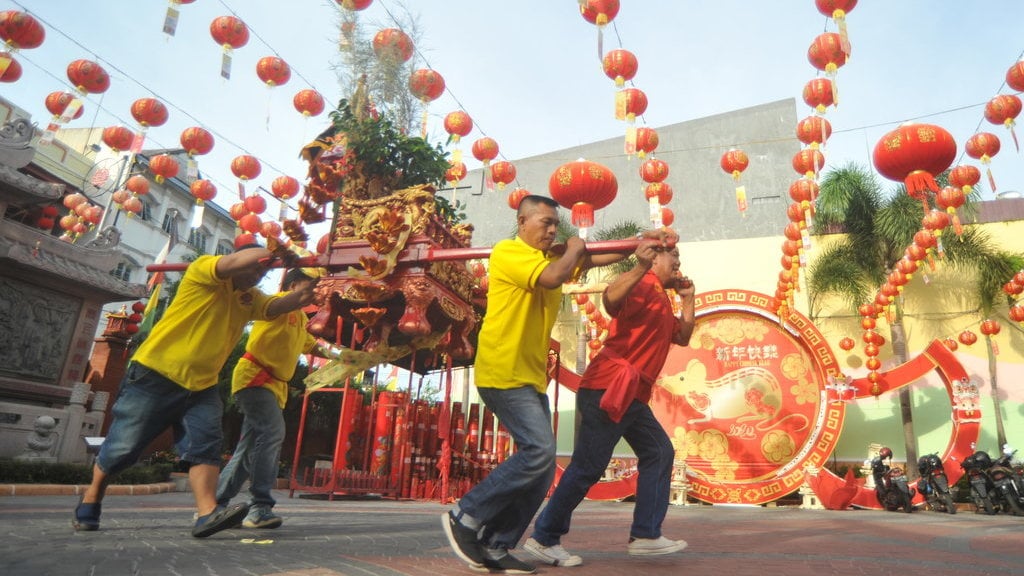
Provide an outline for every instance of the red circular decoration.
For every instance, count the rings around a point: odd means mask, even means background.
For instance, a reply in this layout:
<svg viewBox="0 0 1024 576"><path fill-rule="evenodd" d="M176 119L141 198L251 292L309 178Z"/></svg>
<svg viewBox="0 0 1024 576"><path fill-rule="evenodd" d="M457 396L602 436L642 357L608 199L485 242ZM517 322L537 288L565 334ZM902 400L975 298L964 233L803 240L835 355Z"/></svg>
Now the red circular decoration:
<svg viewBox="0 0 1024 576"><path fill-rule="evenodd" d="M619 0L586 0L586 2L580 4L581 15L587 22L601 26L605 25L612 21L616 16L620 8Z"/></svg>
<svg viewBox="0 0 1024 576"><path fill-rule="evenodd" d="M475 158L480 161L486 166L499 154L499 148L497 142L493 139L489 137L483 137L476 140L472 146L472 153Z"/></svg>
<svg viewBox="0 0 1024 576"><path fill-rule="evenodd" d="M236 250L241 247L258 243L254 235L250 233L242 233L235 237L233 245Z"/></svg>
<svg viewBox="0 0 1024 576"><path fill-rule="evenodd" d="M848 337L843 337L839 342L839 346L842 350L847 351L852 350L855 346L855 342L852 338Z"/></svg>
<svg viewBox="0 0 1024 576"><path fill-rule="evenodd" d="M849 13L856 5L858 0L815 0L815 4L819 12L826 16L836 18L838 13Z"/></svg>
<svg viewBox="0 0 1024 576"><path fill-rule="evenodd" d="M233 174L242 181L254 179L259 176L261 172L261 165L258 159L250 155L239 155L232 160L230 167Z"/></svg>
<svg viewBox="0 0 1024 576"><path fill-rule="evenodd" d="M464 178L467 172L467 167L464 163L460 161L449 166L445 173L445 180L453 185L453 186Z"/></svg>
<svg viewBox="0 0 1024 576"><path fill-rule="evenodd" d="M355 11L360 11L366 8L371 5L373 0L336 0L339 5L348 10Z"/></svg>
<svg viewBox="0 0 1024 576"><path fill-rule="evenodd" d="M962 189L954 186L947 186L942 188L936 196L936 204L941 208L948 211L957 209L965 203L966 199L965 195Z"/></svg>
<svg viewBox="0 0 1024 576"><path fill-rule="evenodd" d="M674 222L674 212L670 208L666 207L661 207L661 220L663 226L671 226Z"/></svg>
<svg viewBox="0 0 1024 576"><path fill-rule="evenodd" d="M132 311L137 314L141 314L145 311L146 305L139 301L132 304Z"/></svg>
<svg viewBox="0 0 1024 576"><path fill-rule="evenodd" d="M645 112L648 105L648 100L645 93L641 90L636 88L626 88L619 92L624 103L624 108L627 121L630 121L637 116L641 116Z"/></svg>
<svg viewBox="0 0 1024 576"><path fill-rule="evenodd" d="M10 60L6 70L0 75L0 82L10 83L15 82L20 79L23 74L23 70L20 64L13 57L6 53L2 53ZM76 115L76 118L82 114L83 111L81 107Z"/></svg>
<svg viewBox="0 0 1024 576"><path fill-rule="evenodd" d="M799 203L791 203L787 208L787 216L791 222L803 224L805 221L806 216L804 210Z"/></svg>
<svg viewBox="0 0 1024 576"><path fill-rule="evenodd" d="M655 129L647 127L638 127L636 131L636 147L638 154L642 157L646 154L653 152L658 146L659 142L659 138Z"/></svg>
<svg viewBox="0 0 1024 576"><path fill-rule="evenodd" d="M210 132L200 127L190 127L182 131L180 138L180 142L182 146L186 151L188 155L203 155L209 153L212 149L214 145L214 138Z"/></svg>
<svg viewBox="0 0 1024 576"><path fill-rule="evenodd" d="M1024 322L1024 306L1018 304L1010 307L1008 313L1011 319L1017 322Z"/></svg>
<svg viewBox="0 0 1024 576"><path fill-rule="evenodd" d="M647 185L645 189L645 198L649 200L657 198L658 205L666 205L673 199L673 190L670 185L662 181L663 182L652 182Z"/></svg>
<svg viewBox="0 0 1024 576"><path fill-rule="evenodd" d="M987 319L981 322L979 329L982 334L988 336L993 336L998 334L1001 330L1001 326L999 322L995 320L991 319Z"/></svg>
<svg viewBox="0 0 1024 576"><path fill-rule="evenodd" d="M959 343L955 339L951 338L946 338L942 340L944 345L952 351L956 351L959 347Z"/></svg>
<svg viewBox="0 0 1024 576"><path fill-rule="evenodd" d="M241 217L238 221L239 228L248 233L255 234L259 232L263 223L259 216L253 213L249 213Z"/></svg>
<svg viewBox="0 0 1024 576"><path fill-rule="evenodd" d="M661 182L665 180L669 174L669 167L667 163L661 160L652 158L645 161L641 164L639 171L641 177L645 182L650 183Z"/></svg>
<svg viewBox="0 0 1024 576"><path fill-rule="evenodd" d="M950 133L938 125L907 123L884 135L875 146L873 153L873 161L876 168L883 176L892 180L905 182L907 193L916 198L923 198L928 190L938 193L939 189L934 177L947 169L956 157L957 145Z"/></svg>
<svg viewBox="0 0 1024 576"><path fill-rule="evenodd" d="M951 169L948 176L949 184L962 188L965 194L969 194L973 186L977 184L981 177L981 172L977 167L970 165L960 165Z"/></svg>
<svg viewBox="0 0 1024 576"><path fill-rule="evenodd" d="M826 32L817 36L808 49L807 55L810 63L816 68L827 73L833 73L840 67L846 63L847 55L842 49L841 36L837 33Z"/></svg>
<svg viewBox="0 0 1024 576"><path fill-rule="evenodd" d="M45 100L45 105L47 109L53 116L58 117L62 116L66 108L75 98L73 94L66 92L56 91L48 94ZM80 106L73 119L81 117L84 112L84 106Z"/></svg>
<svg viewBox="0 0 1024 576"><path fill-rule="evenodd" d="M320 93L313 89L303 89L296 93L293 99L293 107L305 117L313 116L317 116L322 113L325 108L325 104L324 99Z"/></svg>
<svg viewBox="0 0 1024 576"><path fill-rule="evenodd" d="M0 12L0 39L13 49L32 49L40 46L45 39L45 29L39 21L27 12L9 10Z"/></svg>
<svg viewBox="0 0 1024 576"><path fill-rule="evenodd" d="M125 184L125 189L137 195L146 195L149 191L149 181L143 175L135 175L130 177L129 177Z"/></svg>
<svg viewBox="0 0 1024 576"><path fill-rule="evenodd" d="M820 191L820 187L816 181L805 178L800 178L792 183L789 188L789 194L792 200L799 203L804 210L808 209L810 204L816 200Z"/></svg>
<svg viewBox="0 0 1024 576"><path fill-rule="evenodd" d="M749 159L743 150L736 149L730 149L721 156L720 161L720 166L722 170L736 178L749 166Z"/></svg>
<svg viewBox="0 0 1024 576"><path fill-rule="evenodd" d="M129 148L134 140L134 134L128 128L121 126L112 126L104 129L102 133L101 140L116 153Z"/></svg>
<svg viewBox="0 0 1024 576"><path fill-rule="evenodd" d="M373 38L372 43L373 49L378 58L385 61L398 62L406 62L412 57L414 49L412 41L407 34L396 28L389 28L379 31Z"/></svg>
<svg viewBox="0 0 1024 576"><path fill-rule="evenodd" d="M442 76L436 71L429 69L416 69L410 76L408 84L411 93L423 102L427 102L435 100L443 94L445 89L445 82Z"/></svg>
<svg viewBox="0 0 1024 576"><path fill-rule="evenodd" d="M128 198L124 201L122 205L123 209L134 214L138 214L141 213L143 206L141 201L137 196L133 196Z"/></svg>
<svg viewBox="0 0 1024 576"><path fill-rule="evenodd" d="M937 234L950 225L950 219L947 213L943 211L932 209L923 217L922 222L923 227Z"/></svg>
<svg viewBox="0 0 1024 576"><path fill-rule="evenodd" d="M262 82L271 87L279 86L287 83L290 78L291 74L289 65L281 58L274 56L265 56L258 61L256 67L256 73Z"/></svg>
<svg viewBox="0 0 1024 576"><path fill-rule="evenodd" d="M1011 65L1005 76L1006 83L1009 87L1018 92L1024 92L1024 60L1020 60Z"/></svg>
<svg viewBox="0 0 1024 576"><path fill-rule="evenodd" d="M261 235L268 239L273 238L278 238L282 231L282 226L278 222L272 221L266 221L261 224L259 231L260 235Z"/></svg>
<svg viewBox="0 0 1024 576"><path fill-rule="evenodd" d="M802 96L806 103L820 113L824 113L827 107L834 105L834 94L831 80L827 78L815 78L806 83L803 89Z"/></svg>
<svg viewBox="0 0 1024 576"><path fill-rule="evenodd" d="M796 136L803 144L810 146L824 144L832 134L832 127L830 122L823 117L814 115L806 117L797 123Z"/></svg>
<svg viewBox="0 0 1024 576"><path fill-rule="evenodd" d="M180 167L176 159L168 154L162 154L155 157L150 160L149 169L156 177L157 183L162 183L165 179L175 177L179 171Z"/></svg>
<svg viewBox="0 0 1024 576"><path fill-rule="evenodd" d="M1014 119L1021 113L1022 107L1021 99L1017 95L1002 94L994 97L986 104L984 115L987 120L994 124L1003 124L1009 127L1014 126Z"/></svg>
<svg viewBox="0 0 1024 576"><path fill-rule="evenodd" d="M89 60L79 59L70 63L67 68L67 77L78 91L85 93L99 94L105 92L110 87L110 78L106 71L97 63Z"/></svg>
<svg viewBox="0 0 1024 576"><path fill-rule="evenodd" d="M797 173L810 179L816 177L824 165L825 161L825 155L819 150L811 148L806 148L795 154L792 160L792 166Z"/></svg>
<svg viewBox="0 0 1024 576"><path fill-rule="evenodd" d="M233 16L221 16L214 19L210 25L210 33L215 42L222 46L237 49L246 45L249 39L249 32L247 27L243 21Z"/></svg>
<svg viewBox="0 0 1024 576"><path fill-rule="evenodd" d="M287 175L283 175L274 179L271 184L271 191L274 196L281 200L286 200L293 197L299 192L300 185L299 181L295 178Z"/></svg>
<svg viewBox="0 0 1024 576"><path fill-rule="evenodd" d="M244 199L243 204L248 213L253 214L261 214L266 211L267 204L265 199L261 196L257 194L253 194Z"/></svg>
<svg viewBox="0 0 1024 576"><path fill-rule="evenodd" d="M196 198L198 202L202 202L211 201L216 196L217 190L216 186L208 180L200 179L196 179L190 186L191 195Z"/></svg>
<svg viewBox="0 0 1024 576"><path fill-rule="evenodd" d="M582 159L559 166L552 174L549 180L549 191L553 199L572 212L571 220L574 225L581 228L587 228L594 225L593 214L594 210L603 208L612 202L616 196L618 183L613 172L603 165Z"/></svg>
<svg viewBox="0 0 1024 576"><path fill-rule="evenodd" d="M238 202L231 205L229 209L229 215L236 221L240 220L242 216L244 216L249 213L249 212L244 203L245 202Z"/></svg>
<svg viewBox="0 0 1024 576"><path fill-rule="evenodd" d="M999 152L1001 148L1001 144L999 139L996 135L986 132L979 132L968 139L965 145L965 151L970 157L981 160L983 163L987 162Z"/></svg>
<svg viewBox="0 0 1024 576"><path fill-rule="evenodd" d="M622 86L627 81L632 80L638 69L638 61L633 53L623 49L617 49L609 51L605 54L602 62L604 72L610 79L614 80L617 86Z"/></svg>
<svg viewBox="0 0 1024 576"><path fill-rule="evenodd" d="M513 209L513 210L517 210L522 199L530 195L529 191L525 189L516 187L512 192L510 192L507 199L509 207Z"/></svg>
<svg viewBox="0 0 1024 576"><path fill-rule="evenodd" d="M516 176L516 170L513 164L507 161L499 161L491 164L491 172L492 180L498 184L498 188L501 189L506 185L514 181Z"/></svg>
<svg viewBox="0 0 1024 576"><path fill-rule="evenodd" d="M959 342L965 345L969 346L974 344L977 340L977 335L973 332L969 330L965 330L959 334L958 338Z"/></svg>
<svg viewBox="0 0 1024 576"><path fill-rule="evenodd" d="M166 123L169 117L168 111L165 105L157 99L148 97L135 100L131 106L130 111L134 119L141 125L145 127L158 127Z"/></svg>
<svg viewBox="0 0 1024 576"><path fill-rule="evenodd" d="M472 131L473 125L471 117L465 111L457 110L446 115L443 122L445 131L452 137L453 141L457 142L459 138L467 136Z"/></svg>

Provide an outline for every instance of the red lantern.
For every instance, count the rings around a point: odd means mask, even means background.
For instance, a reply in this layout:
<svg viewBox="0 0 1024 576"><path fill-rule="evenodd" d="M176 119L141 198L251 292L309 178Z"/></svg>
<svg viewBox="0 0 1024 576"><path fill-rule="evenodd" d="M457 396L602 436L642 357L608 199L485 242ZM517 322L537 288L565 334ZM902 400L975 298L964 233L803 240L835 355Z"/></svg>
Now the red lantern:
<svg viewBox="0 0 1024 576"><path fill-rule="evenodd" d="M211 201L216 195L217 190L215 185L208 180L200 179L196 179L190 186L190 192L196 199L197 204L202 205L204 202Z"/></svg>
<svg viewBox="0 0 1024 576"><path fill-rule="evenodd" d="M661 222L662 226L671 226L674 222L674 212L670 208L666 207L661 207Z"/></svg>
<svg viewBox="0 0 1024 576"><path fill-rule="evenodd" d="M958 236L962 234L962 225L956 213L956 209L963 205L966 199L962 189L954 186L947 186L942 188L936 196L936 204L947 212L953 224L955 232Z"/></svg>
<svg viewBox="0 0 1024 576"><path fill-rule="evenodd" d="M259 232L262 226L263 222L257 214L252 213L242 216L238 221L238 225L242 230L251 234L255 234Z"/></svg>
<svg viewBox="0 0 1024 576"><path fill-rule="evenodd" d="M1001 145L997 136L993 134L985 132L979 132L968 139L965 145L965 151L971 157L980 160L982 164L986 166L986 172L992 191L996 191L996 186L989 166L991 159L1000 151Z"/></svg>
<svg viewBox="0 0 1024 576"><path fill-rule="evenodd" d="M261 214L265 212L267 206L266 201L263 197L257 194L250 195L244 199L243 204L248 213L255 214Z"/></svg>
<svg viewBox="0 0 1024 576"><path fill-rule="evenodd" d="M959 334L958 338L960 342L965 345L969 346L973 344L977 341L977 335L973 332L969 330L965 330Z"/></svg>
<svg viewBox="0 0 1024 576"><path fill-rule="evenodd" d="M0 71L0 82L9 83L15 82L20 79L23 73L23 70L20 64L8 53L2 52L4 53L0 53L0 61L7 60L8 62L6 67ZM77 115L81 115L80 111Z"/></svg>
<svg viewBox="0 0 1024 576"><path fill-rule="evenodd" d="M996 335L1001 331L1001 327L998 321L991 319L985 319L980 325L979 329L982 334L988 336L992 336Z"/></svg>
<svg viewBox="0 0 1024 576"><path fill-rule="evenodd" d="M234 220L238 221L249 212L244 203L245 202L238 202L231 205L229 209L229 214Z"/></svg>
<svg viewBox="0 0 1024 576"><path fill-rule="evenodd" d="M411 73L408 83L408 86L412 94L424 103L435 100L443 94L445 89L445 82L442 76L436 71L429 69L417 69Z"/></svg>
<svg viewBox="0 0 1024 576"><path fill-rule="evenodd" d="M659 138L655 129L647 127L638 127L636 130L636 141L635 146L638 157L643 158L648 154L654 151L658 146L659 142Z"/></svg>
<svg viewBox="0 0 1024 576"><path fill-rule="evenodd" d="M507 161L499 161L491 164L491 172L492 180L496 183L499 190L503 190L505 186L515 180L516 174L516 170L513 164Z"/></svg>
<svg viewBox="0 0 1024 576"><path fill-rule="evenodd" d="M132 214L138 214L142 212L143 206L141 201L137 196L133 196L126 199L123 203L122 208L126 211Z"/></svg>
<svg viewBox="0 0 1024 576"><path fill-rule="evenodd" d="M295 196L298 192L300 187L298 180L290 176L283 175L273 179L271 186L271 192L278 199L283 201Z"/></svg>
<svg viewBox="0 0 1024 576"><path fill-rule="evenodd" d="M813 148L817 148L825 143L832 133L832 128L830 122L823 117L814 115L804 118L797 124L796 133L798 139L804 144Z"/></svg>
<svg viewBox="0 0 1024 576"><path fill-rule="evenodd" d="M816 6L820 13L834 20L839 30L841 48L848 57L851 51L846 22L846 14L850 12L857 4L857 0L815 0Z"/></svg>
<svg viewBox="0 0 1024 576"><path fill-rule="evenodd" d="M1003 285L1003 291L1009 296L1015 296L1024 292L1024 285L1019 284L1012 279Z"/></svg>
<svg viewBox="0 0 1024 576"><path fill-rule="evenodd" d="M325 107L325 103L321 94L317 91L313 89L305 89L296 93L293 99L293 105L296 110L301 113L304 117L317 116L322 113Z"/></svg>
<svg viewBox="0 0 1024 576"><path fill-rule="evenodd" d="M1008 86L1017 92L1024 92L1024 60L1019 60L1012 65L1008 70L1005 76L1005 79Z"/></svg>
<svg viewBox="0 0 1024 576"><path fill-rule="evenodd" d="M739 184L741 173L749 166L749 160L746 154L742 150L734 149L730 149L721 156L720 163L721 168L735 180L737 185L735 189L737 208L743 216L748 207L745 190L745 186Z"/></svg>
<svg viewBox="0 0 1024 576"><path fill-rule="evenodd" d="M165 105L155 98L141 98L133 102L130 110L133 117L138 123L144 127L157 127L162 125L167 122L169 115L168 111Z"/></svg>
<svg viewBox="0 0 1024 576"><path fill-rule="evenodd" d="M586 21L599 27L607 24L615 18L620 8L619 0L586 0L580 3L581 14Z"/></svg>
<svg viewBox="0 0 1024 576"><path fill-rule="evenodd" d="M237 236L234 240L233 245L236 250L239 248L258 243L254 235L250 233L242 233Z"/></svg>
<svg viewBox="0 0 1024 576"><path fill-rule="evenodd" d="M842 350L847 351L852 350L855 346L855 342L852 338L848 337L843 337L839 342L839 346Z"/></svg>
<svg viewBox="0 0 1024 576"><path fill-rule="evenodd" d="M451 163L445 174L445 180L454 188L458 182L464 178L467 172L466 166L462 161L455 163Z"/></svg>
<svg viewBox="0 0 1024 576"><path fill-rule="evenodd" d="M247 27L243 21L233 16L221 16L214 19L210 25L210 33L213 39L226 50L231 49L237 49L246 45L249 39L249 32Z"/></svg>
<svg viewBox="0 0 1024 576"><path fill-rule="evenodd" d="M485 167L489 165L490 161L497 157L499 150L497 142L493 139L489 137L483 137L476 140L472 146L472 153L477 160L482 162Z"/></svg>
<svg viewBox="0 0 1024 576"><path fill-rule="evenodd" d="M257 76L269 87L273 87L283 85L290 79L291 74L289 65L281 58L274 56L267 56L262 58L257 62L256 69Z"/></svg>
<svg viewBox="0 0 1024 576"><path fill-rule="evenodd" d="M261 235L268 239L273 238L278 238L282 231L282 227L278 222L272 221L266 221L261 224L259 231Z"/></svg>
<svg viewBox="0 0 1024 576"><path fill-rule="evenodd" d="M632 80L638 69L638 62L634 54L624 49L614 49L605 54L602 61L604 73L615 82L616 86L622 87L626 81Z"/></svg>
<svg viewBox="0 0 1024 576"><path fill-rule="evenodd" d="M904 257L897 261L896 267L898 271L902 273L908 280L912 274L917 271L919 265L917 262L906 257Z"/></svg>
<svg viewBox="0 0 1024 576"><path fill-rule="evenodd" d="M466 136L472 131L473 125L471 117L465 111L457 110L446 115L443 122L445 131L449 134L453 143L457 143L461 138Z"/></svg>
<svg viewBox="0 0 1024 576"><path fill-rule="evenodd" d="M806 220L805 212L802 208L799 203L791 203L787 208L787 216L790 220L792 222L800 224L805 224Z"/></svg>
<svg viewBox="0 0 1024 576"><path fill-rule="evenodd" d="M1014 305L1009 308L1009 316L1013 321L1020 322L1024 322L1024 306L1017 304L1019 305Z"/></svg>
<svg viewBox="0 0 1024 576"><path fill-rule="evenodd" d="M803 178L793 181L789 188L789 194L792 200L799 202L802 209L806 211L811 210L811 205L817 198L820 191L820 187L817 182Z"/></svg>
<svg viewBox="0 0 1024 576"><path fill-rule="evenodd" d="M60 118L64 116L68 107L76 98L73 94L59 91L49 93L45 100L45 105L48 111L56 118ZM81 100L79 100L79 105L77 110L71 119L76 119L82 116L84 112L84 108L81 104Z"/></svg>
<svg viewBox="0 0 1024 576"><path fill-rule="evenodd" d="M368 7L372 2L372 0L336 0L342 7L348 10L353 11L360 11Z"/></svg>
<svg viewBox="0 0 1024 576"><path fill-rule="evenodd" d="M571 209L571 223L580 229L580 237L586 239L586 229L594 225L594 210L603 208L613 201L617 192L617 180L611 170L600 164L582 159L559 166L552 174L549 180L549 191L552 198L565 208Z"/></svg>
<svg viewBox="0 0 1024 576"><path fill-rule="evenodd" d="M956 351L959 346L958 341L952 338L946 338L942 340L942 341L950 351Z"/></svg>
<svg viewBox="0 0 1024 576"><path fill-rule="evenodd" d="M509 207L517 211L521 200L531 194L525 189L516 187L509 195L507 199Z"/></svg>
<svg viewBox="0 0 1024 576"><path fill-rule="evenodd" d="M928 189L937 193L939 189L934 177L947 169L955 158L958 146L950 133L937 125L908 123L884 135L875 146L873 153L874 164L879 173L892 180L904 182L908 195L926 202Z"/></svg>
<svg viewBox="0 0 1024 576"><path fill-rule="evenodd" d="M250 180L258 177L261 172L261 165L258 159L250 155L239 155L232 160L230 167L233 174L242 181Z"/></svg>
<svg viewBox="0 0 1024 576"><path fill-rule="evenodd" d="M808 49L807 56L810 63L816 68L826 73L831 81L832 97L834 104L838 104L839 100L835 76L839 68L845 64L847 59L847 52L843 50L843 44L841 36L836 33L825 32L817 36Z"/></svg>
<svg viewBox="0 0 1024 576"><path fill-rule="evenodd" d="M667 163L658 159L651 158L641 164L639 172L642 179L648 183L662 182L666 179L669 173L669 167Z"/></svg>
<svg viewBox="0 0 1024 576"><path fill-rule="evenodd" d="M1004 94L995 96L986 105L984 113L985 119L994 124L1004 124L1010 132L1017 150L1019 151L1019 144L1014 130L1015 122L1015 118L1021 113L1022 107L1021 99L1017 96Z"/></svg>
<svg viewBox="0 0 1024 576"><path fill-rule="evenodd" d="M156 183L161 183L166 179L176 177L180 167L176 159L166 154L162 154L155 157L150 160L149 169L155 176Z"/></svg>
<svg viewBox="0 0 1024 576"><path fill-rule="evenodd" d="M803 100L819 114L825 113L827 107L835 105L835 101L832 81L827 78L815 78L805 84L802 94Z"/></svg>
<svg viewBox="0 0 1024 576"><path fill-rule="evenodd" d="M642 90L635 88L627 88L616 92L616 112L615 117L619 120L625 120L629 123L635 122L635 117L643 114L647 108L648 100L645 94Z"/></svg>
<svg viewBox="0 0 1024 576"><path fill-rule="evenodd" d="M950 219L947 213L934 209L927 212L922 219L922 224L924 228L931 231L936 235L941 234L941 231L950 225Z"/></svg>
<svg viewBox="0 0 1024 576"><path fill-rule="evenodd" d="M394 64L398 64L406 62L412 57L414 49L412 41L405 33L396 28L390 28L379 31L372 40L373 49L375 53L380 60Z"/></svg>
<svg viewBox="0 0 1024 576"><path fill-rule="evenodd" d="M116 153L129 148L134 140L134 135L128 128L121 126L112 126L104 129L102 133L101 140Z"/></svg>
<svg viewBox="0 0 1024 576"><path fill-rule="evenodd" d="M1014 275L1013 280L1015 282L1019 284L1024 285L1024 270L1022 270Z"/></svg>
<svg viewBox="0 0 1024 576"><path fill-rule="evenodd" d="M149 191L149 182L143 175L136 175L129 177L125 184L125 189L126 189L136 195L146 195Z"/></svg>
<svg viewBox="0 0 1024 576"><path fill-rule="evenodd" d="M784 229L784 235L788 240L799 241L801 240L801 228L799 224L795 222L789 222Z"/></svg>
<svg viewBox="0 0 1024 576"><path fill-rule="evenodd" d="M98 63L88 60L80 59L72 62L68 65L66 72L69 80L76 89L83 94L87 93L98 94L105 92L110 87L110 80L109 76L103 68Z"/></svg>
<svg viewBox="0 0 1024 576"><path fill-rule="evenodd" d="M662 181L663 182L653 182L647 185L645 192L645 198L650 201L654 201L660 205L667 205L671 200L673 196L673 191L670 185Z"/></svg>
<svg viewBox="0 0 1024 576"><path fill-rule="evenodd" d="M180 143L189 156L196 155L204 155L211 151L214 145L214 139L211 133L200 127L191 127L185 129L181 134L180 139Z"/></svg>
<svg viewBox="0 0 1024 576"><path fill-rule="evenodd" d="M971 194L973 187L980 179L981 175L980 171L977 167L970 165L960 165L951 169L948 176L949 183L957 187L961 188L965 195Z"/></svg>
<svg viewBox="0 0 1024 576"><path fill-rule="evenodd" d="M45 39L45 28L31 15L26 12L9 10L0 12L0 39L14 50L35 48L40 46Z"/></svg>
<svg viewBox="0 0 1024 576"><path fill-rule="evenodd" d="M807 148L798 152L792 159L792 166L797 173L809 179L816 179L819 172L824 165L825 159L824 155L819 149Z"/></svg>

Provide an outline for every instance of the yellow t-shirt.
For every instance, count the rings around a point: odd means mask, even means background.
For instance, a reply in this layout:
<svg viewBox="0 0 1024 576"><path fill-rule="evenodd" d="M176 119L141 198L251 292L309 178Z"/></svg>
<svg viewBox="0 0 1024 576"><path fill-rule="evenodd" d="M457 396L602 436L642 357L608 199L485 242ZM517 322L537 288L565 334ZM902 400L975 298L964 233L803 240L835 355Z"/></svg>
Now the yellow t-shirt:
<svg viewBox="0 0 1024 576"><path fill-rule="evenodd" d="M487 308L479 335L475 365L475 383L478 387L507 389L531 385L541 393L546 393L548 382L546 370L550 336L561 302L562 288L546 289L537 285L537 279L541 273L554 259L517 238L510 240L502 240L495 245L490 257Z"/></svg>
<svg viewBox="0 0 1024 576"><path fill-rule="evenodd" d="M215 385L219 372L240 337L244 327L249 321L266 319L266 310L275 297L267 296L255 288L243 291L234 290L231 279L219 279L214 271L220 256L200 256L188 266L172 302L161 319L135 353L132 359L156 371L188 390L199 391Z"/></svg>
<svg viewBox="0 0 1024 576"><path fill-rule="evenodd" d="M246 347L246 352L256 359L255 363L245 358L240 359L233 372L232 387L232 394L250 386L263 386L272 391L283 409L287 401L287 382L293 377L299 355L312 351L316 344L316 338L306 331L307 317L301 310L295 310L266 321L258 321L253 324ZM269 378L261 375L264 369L269 373Z"/></svg>

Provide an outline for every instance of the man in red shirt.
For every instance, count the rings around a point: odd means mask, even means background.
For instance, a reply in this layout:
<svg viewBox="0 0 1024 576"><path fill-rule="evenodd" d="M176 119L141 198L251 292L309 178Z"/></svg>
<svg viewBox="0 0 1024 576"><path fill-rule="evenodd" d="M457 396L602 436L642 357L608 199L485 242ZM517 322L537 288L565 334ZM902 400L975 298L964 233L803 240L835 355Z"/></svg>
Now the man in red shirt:
<svg viewBox="0 0 1024 576"><path fill-rule="evenodd" d="M572 566L582 564L582 558L567 552L560 544L560 538L569 531L572 513L592 486L602 477L618 441L623 437L638 456L638 480L635 507L627 553L636 556L666 554L685 549L686 541L666 539L660 532L668 508L674 451L671 441L648 405L653 386L663 366L672 344L687 345L694 328L694 284L679 272L678 248L663 248L657 244L642 243L635 252L638 262L634 268L615 279L606 289L603 296L604 308L613 318L604 347L585 372L576 399L576 405L582 419L572 459L545 508L537 519L532 536L523 547L539 559L553 565ZM674 290L679 298L677 314L667 290Z"/></svg>

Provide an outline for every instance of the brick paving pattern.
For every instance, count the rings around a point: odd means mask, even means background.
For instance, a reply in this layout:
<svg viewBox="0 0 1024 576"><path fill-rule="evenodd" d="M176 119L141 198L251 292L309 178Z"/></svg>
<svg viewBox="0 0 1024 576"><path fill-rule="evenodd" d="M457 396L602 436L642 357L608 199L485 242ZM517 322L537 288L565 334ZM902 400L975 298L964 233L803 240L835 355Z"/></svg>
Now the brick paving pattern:
<svg viewBox="0 0 1024 576"><path fill-rule="evenodd" d="M124 575L225 576L433 576L475 574L449 551L438 517L447 507L436 503L411 501L287 498L287 491L278 491L276 511L285 518L284 526L275 530L232 529L201 540L189 535L193 511L191 494L109 495L104 503L100 532L75 533L70 525L71 512L79 497L71 495L0 497L3 539L0 545L0 576L120 576ZM1002 515L992 517L966 512L950 515L921 511L911 514L861 510L835 511L777 508L702 506L671 507L663 529L667 537L687 539L689 547L682 553L662 557L630 558L625 552L633 504L587 501L575 513L572 532L562 540L567 549L584 557L584 566L562 568L539 565L538 574L645 576L649 574L736 575L892 575L967 576L1024 574L1024 519ZM531 561L529 554L519 550L519 557Z"/></svg>

